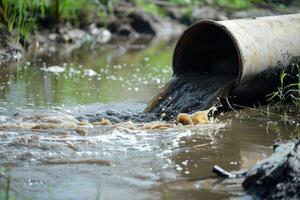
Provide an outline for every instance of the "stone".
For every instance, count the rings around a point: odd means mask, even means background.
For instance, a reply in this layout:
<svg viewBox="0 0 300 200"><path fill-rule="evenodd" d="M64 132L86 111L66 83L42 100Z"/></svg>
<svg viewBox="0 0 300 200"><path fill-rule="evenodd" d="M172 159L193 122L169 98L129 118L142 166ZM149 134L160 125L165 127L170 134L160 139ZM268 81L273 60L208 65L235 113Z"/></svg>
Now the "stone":
<svg viewBox="0 0 300 200"><path fill-rule="evenodd" d="M194 22L205 19L220 20L227 20L228 18L226 13L224 12L226 11L222 11L215 7L209 6L201 6L203 7L193 9L191 16L191 21Z"/></svg>
<svg viewBox="0 0 300 200"><path fill-rule="evenodd" d="M300 191L300 140L296 141L290 141L274 145L274 153L269 157L259 162L246 173L246 177L242 184L245 190L249 193L259 198L264 199L300 199L300 193L297 191Z"/></svg>

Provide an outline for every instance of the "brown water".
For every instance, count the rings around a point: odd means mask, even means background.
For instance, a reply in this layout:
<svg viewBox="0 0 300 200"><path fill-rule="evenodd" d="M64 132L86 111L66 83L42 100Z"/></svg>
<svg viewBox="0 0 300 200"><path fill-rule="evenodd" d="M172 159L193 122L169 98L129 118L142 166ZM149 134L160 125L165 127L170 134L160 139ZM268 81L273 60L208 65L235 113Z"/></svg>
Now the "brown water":
<svg viewBox="0 0 300 200"><path fill-rule="evenodd" d="M230 171L251 167L256 161L270 155L273 140L293 136L298 130L289 125L283 126L256 111L248 110L223 114L209 124L194 126L180 126L172 124L163 124L155 127L150 124L125 122L115 125L102 126L96 123L79 122L77 116L92 115L109 110L118 112L137 113L143 110L146 104L171 77L170 64L174 41L139 41L135 43L112 44L104 45L99 50L81 49L68 53L64 51L47 55L30 54L23 62L0 66L0 82L0 166L6 169L6 174L11 179L10 192L17 199L196 199L208 199L241 198L245 195L237 180L224 180L211 173L212 167L216 164ZM4 198L5 179L0 176L1 199Z"/></svg>

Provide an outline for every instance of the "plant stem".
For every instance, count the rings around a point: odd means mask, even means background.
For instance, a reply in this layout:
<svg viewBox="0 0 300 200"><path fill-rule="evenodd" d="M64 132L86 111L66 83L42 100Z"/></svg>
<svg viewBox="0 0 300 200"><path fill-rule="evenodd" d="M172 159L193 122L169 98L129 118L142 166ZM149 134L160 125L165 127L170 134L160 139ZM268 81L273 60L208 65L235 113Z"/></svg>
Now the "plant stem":
<svg viewBox="0 0 300 200"><path fill-rule="evenodd" d="M5 11L4 7L3 2L4 1L0 0L0 18L1 22L4 26L6 29L8 26L8 21Z"/></svg>
<svg viewBox="0 0 300 200"><path fill-rule="evenodd" d="M5 177L7 178L6 188L5 195L5 200L9 200L10 198L9 199L10 193L9 195L10 183L10 178L9 177Z"/></svg>
<svg viewBox="0 0 300 200"><path fill-rule="evenodd" d="M58 25L60 21L60 9L59 11L60 0L55 0L55 5L56 7L55 8L56 22Z"/></svg>

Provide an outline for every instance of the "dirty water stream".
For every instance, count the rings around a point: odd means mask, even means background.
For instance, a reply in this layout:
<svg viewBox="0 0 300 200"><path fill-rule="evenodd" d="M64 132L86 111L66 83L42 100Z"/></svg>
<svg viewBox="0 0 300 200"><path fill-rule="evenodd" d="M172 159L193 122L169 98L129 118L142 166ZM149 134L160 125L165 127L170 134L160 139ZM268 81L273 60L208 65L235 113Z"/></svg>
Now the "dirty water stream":
<svg viewBox="0 0 300 200"><path fill-rule="evenodd" d="M86 47L70 52L60 51L40 55L32 51L22 62L0 65L0 164L10 178L10 193L17 199L205 199L244 198L245 194L240 186L239 180L224 180L211 173L213 166L218 165L229 171L249 168L259 160L271 154L274 139L282 139L284 135L290 136L288 128L278 127L274 122L272 126L257 113L250 110L237 113L231 112L222 114L210 123L196 126L182 126L171 124L155 127L148 123L140 123L124 122L106 126L96 123L89 123L83 120L79 121L80 116L95 116L101 112L114 112L134 114L140 112L146 107L147 103L172 76L171 61L174 41L142 41L129 44L125 43L107 44L94 51ZM0 199L4 198L5 180L0 177Z"/></svg>

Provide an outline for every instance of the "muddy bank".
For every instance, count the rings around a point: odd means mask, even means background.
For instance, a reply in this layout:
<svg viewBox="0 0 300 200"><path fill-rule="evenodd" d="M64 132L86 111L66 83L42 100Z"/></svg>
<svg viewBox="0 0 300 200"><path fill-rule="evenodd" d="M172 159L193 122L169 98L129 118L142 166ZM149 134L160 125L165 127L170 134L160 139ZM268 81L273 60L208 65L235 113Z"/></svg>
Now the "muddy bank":
<svg viewBox="0 0 300 200"><path fill-rule="evenodd" d="M252 168L247 172L244 182L242 184L245 189L250 193L260 198L267 199L300 199L299 189L300 191L300 141L298 140L296 141L291 141L279 144L275 144L273 148L274 153L268 158L264 160L260 161Z"/></svg>
<svg viewBox="0 0 300 200"><path fill-rule="evenodd" d="M132 1L118 1L108 16L100 16L99 13L84 13L80 12L75 18L83 17L80 22L69 20L57 22L54 16L38 15L36 22L37 30L31 32L28 38L21 37L17 43L22 45L16 46L8 45L10 39L5 39L1 49L2 60L12 60L22 55L22 47L27 51L31 49L44 53L55 52L61 49L76 49L83 46L90 46L92 49L97 48L103 44L109 42L115 38L136 38L140 37L157 38L168 38L180 35L187 26L199 20L205 19L222 20L265 16L294 13L300 12L298 7L286 2L279 2L286 6L281 8L275 4L256 4L244 10L235 9L223 7L212 1L206 1L197 6L186 5L167 3L160 1L151 2L152 7L157 8L152 10L147 9L137 5ZM12 31L12 36L9 38L15 38L14 33L18 31ZM2 31L6 37L10 35ZM162 12L157 14L156 10L160 10Z"/></svg>

